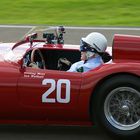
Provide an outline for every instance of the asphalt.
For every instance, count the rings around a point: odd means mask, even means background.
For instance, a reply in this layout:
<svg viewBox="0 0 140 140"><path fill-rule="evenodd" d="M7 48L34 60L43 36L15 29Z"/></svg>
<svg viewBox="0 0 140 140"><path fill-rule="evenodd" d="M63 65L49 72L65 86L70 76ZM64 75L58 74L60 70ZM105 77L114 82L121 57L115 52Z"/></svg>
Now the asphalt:
<svg viewBox="0 0 140 140"><path fill-rule="evenodd" d="M140 28L136 28L118 27L66 27L66 32L64 36L65 43L68 44L76 44L76 45L80 44L80 41L81 37L84 37L91 32L99 32L105 35L108 41L108 46L112 46L112 42L113 40L114 34L123 34L136 35L140 35ZM40 34L41 34L40 31L43 32L54 32L54 28L53 27L45 26L39 26L41 27L35 26L16 26L0 25L0 42L15 42L21 39L26 35L29 33L36 32L37 32ZM48 30L49 28L51 30ZM45 30L46 28L47 30Z"/></svg>

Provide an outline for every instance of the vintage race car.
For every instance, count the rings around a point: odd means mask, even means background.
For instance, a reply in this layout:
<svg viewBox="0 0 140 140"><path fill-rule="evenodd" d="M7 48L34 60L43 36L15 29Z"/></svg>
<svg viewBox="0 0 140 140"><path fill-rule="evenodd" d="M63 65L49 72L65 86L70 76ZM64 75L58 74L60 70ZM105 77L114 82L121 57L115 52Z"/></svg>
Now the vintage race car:
<svg viewBox="0 0 140 140"><path fill-rule="evenodd" d="M76 72L67 72L71 64L80 60L80 52L77 45L65 45L63 39L64 27L60 27L53 33L43 33L43 39L37 39L37 33L34 33L27 36L21 41L14 43L1 43L0 46L0 123L17 123L40 124L52 124L75 125L99 125L106 130L114 134L121 136L132 136L138 134L140 131L140 36L121 35L117 34L114 35L112 47L109 47L104 58L104 64L94 69L84 73Z"/></svg>

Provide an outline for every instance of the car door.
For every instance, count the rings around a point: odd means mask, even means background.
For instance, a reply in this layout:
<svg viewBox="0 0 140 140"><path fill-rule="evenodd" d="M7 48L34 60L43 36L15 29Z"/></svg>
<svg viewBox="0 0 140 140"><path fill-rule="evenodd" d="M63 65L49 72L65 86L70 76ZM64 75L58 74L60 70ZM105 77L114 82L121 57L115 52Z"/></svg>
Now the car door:
<svg viewBox="0 0 140 140"><path fill-rule="evenodd" d="M52 118L58 116L61 118L61 114L64 112L70 110L68 111L74 110L75 106L76 106L79 94L79 91L81 83L81 74L79 73L74 73L62 71L52 70L46 70L27 67L21 72L21 74L18 83L18 91L20 104L22 108L21 112L23 116L29 119L45 119L50 117Z"/></svg>

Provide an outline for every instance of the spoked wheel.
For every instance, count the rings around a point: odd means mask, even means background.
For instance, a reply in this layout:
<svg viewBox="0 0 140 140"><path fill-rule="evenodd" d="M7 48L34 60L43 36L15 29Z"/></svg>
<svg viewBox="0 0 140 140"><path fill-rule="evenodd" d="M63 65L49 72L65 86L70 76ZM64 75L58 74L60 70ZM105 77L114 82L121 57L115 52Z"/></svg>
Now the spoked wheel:
<svg viewBox="0 0 140 140"><path fill-rule="evenodd" d="M140 78L134 76L128 75L117 75L105 81L96 92L96 97L94 97L92 105L93 108L92 117L95 117L98 123L109 132L118 136L125 136L123 137L135 136L140 133Z"/></svg>
<svg viewBox="0 0 140 140"><path fill-rule="evenodd" d="M106 119L109 121L112 126L120 130L132 130L140 126L140 92L132 88L128 87L120 87L115 89L110 92L105 100L104 107L104 111Z"/></svg>

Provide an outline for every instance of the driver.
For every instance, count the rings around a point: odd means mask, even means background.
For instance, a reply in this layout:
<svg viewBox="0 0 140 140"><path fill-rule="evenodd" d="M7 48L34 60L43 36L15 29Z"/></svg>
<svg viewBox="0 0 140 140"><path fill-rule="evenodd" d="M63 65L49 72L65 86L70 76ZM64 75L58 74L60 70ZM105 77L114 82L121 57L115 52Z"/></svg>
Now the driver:
<svg viewBox="0 0 140 140"><path fill-rule="evenodd" d="M100 34L102 33L95 32L91 32L93 33L88 34L86 37L81 39L80 49L81 53L81 61L77 62L72 65L68 71L69 72L86 72L99 66L104 63L101 56L105 51L107 47L107 40L104 35Z"/></svg>

